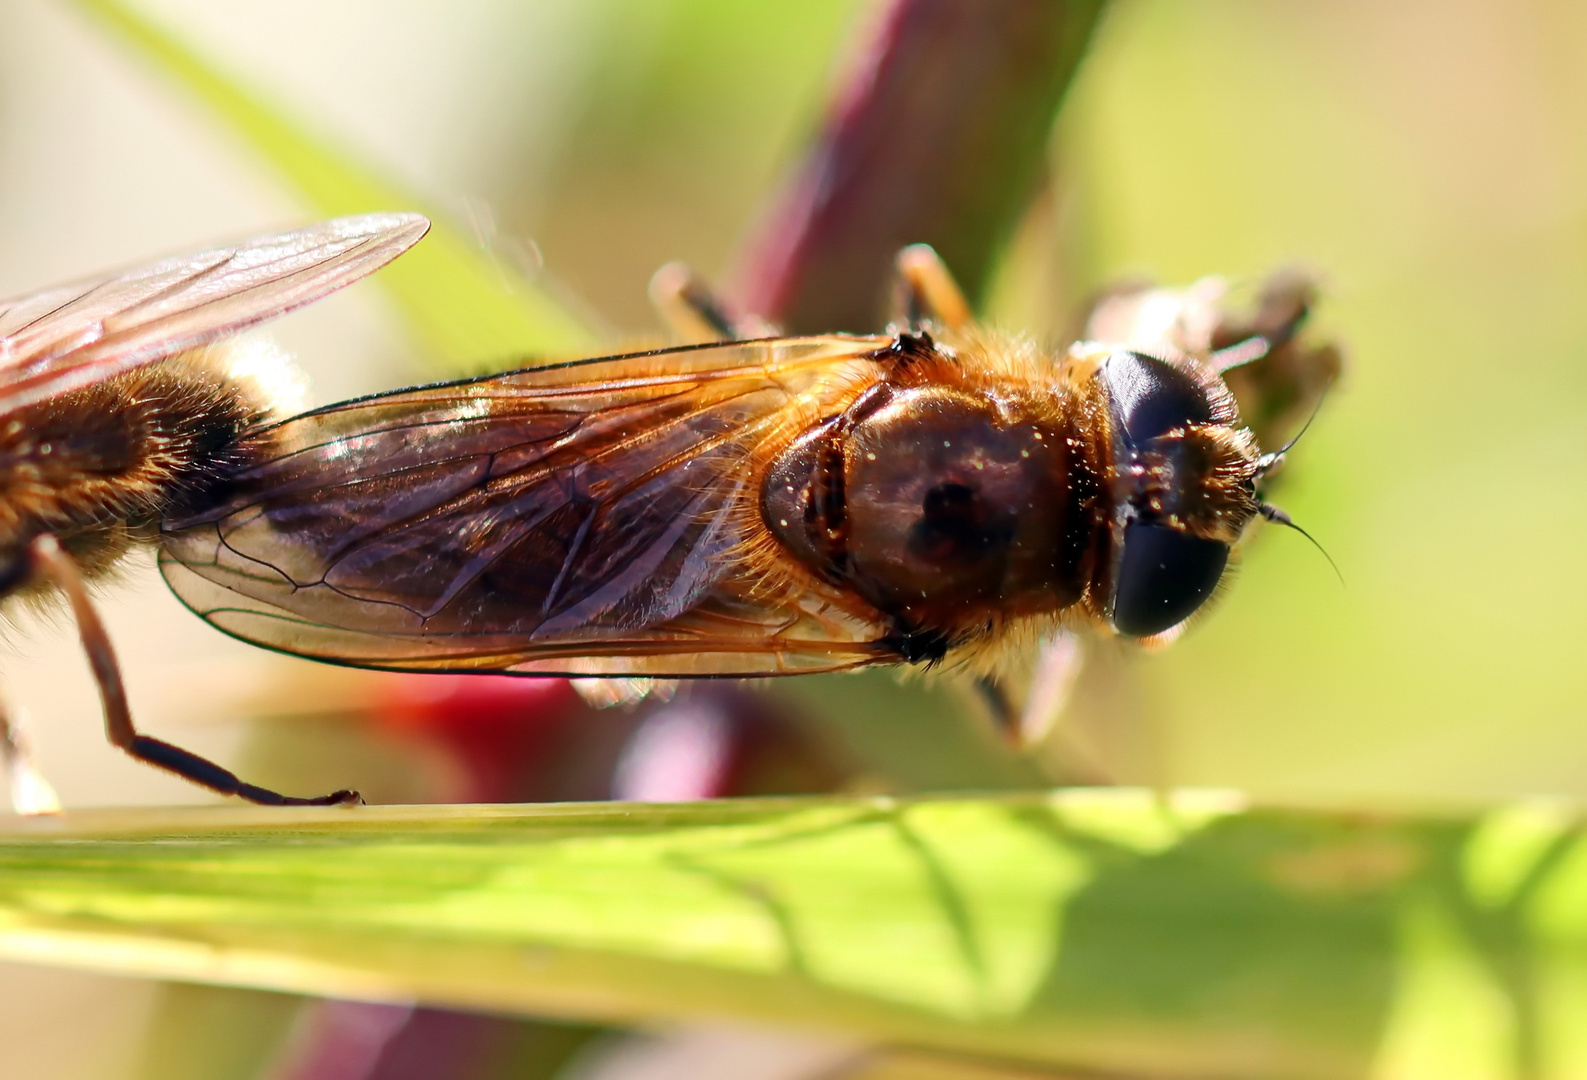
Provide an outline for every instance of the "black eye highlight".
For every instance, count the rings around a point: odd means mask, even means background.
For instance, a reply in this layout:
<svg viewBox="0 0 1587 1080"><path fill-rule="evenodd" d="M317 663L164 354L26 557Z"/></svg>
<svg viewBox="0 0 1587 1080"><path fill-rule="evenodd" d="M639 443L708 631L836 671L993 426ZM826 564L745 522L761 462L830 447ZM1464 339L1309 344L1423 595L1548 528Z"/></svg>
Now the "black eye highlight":
<svg viewBox="0 0 1587 1080"><path fill-rule="evenodd" d="M1129 446L1137 447L1173 429L1193 424L1207 424L1213 421L1213 409L1206 392L1192 376L1160 359L1135 352L1122 351L1111 354L1105 363L1102 374L1112 400L1115 418Z"/></svg>
<svg viewBox="0 0 1587 1080"><path fill-rule="evenodd" d="M1133 522L1124 529L1123 550L1114 591L1113 627L1122 635L1144 638L1164 631L1186 619L1212 595L1227 564L1230 549L1227 544L1186 534L1165 526Z"/></svg>

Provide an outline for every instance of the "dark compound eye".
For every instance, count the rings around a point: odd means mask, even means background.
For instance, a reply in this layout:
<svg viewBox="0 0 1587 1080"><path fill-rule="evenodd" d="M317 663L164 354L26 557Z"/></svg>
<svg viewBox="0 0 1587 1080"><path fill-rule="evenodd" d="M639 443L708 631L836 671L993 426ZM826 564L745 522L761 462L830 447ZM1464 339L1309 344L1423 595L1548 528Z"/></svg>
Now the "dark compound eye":
<svg viewBox="0 0 1587 1080"><path fill-rule="evenodd" d="M1111 355L1104 364L1102 374L1112 399L1116 421L1120 422L1127 444L1138 447L1172 429L1194 423L1203 424L1212 422L1212 408L1206 393L1193 377L1165 361L1139 353L1120 351Z"/></svg>
<svg viewBox="0 0 1587 1080"><path fill-rule="evenodd" d="M1114 592L1113 626L1123 636L1146 637L1165 631L1187 618L1210 597L1222 575L1230 550L1227 544L1186 534L1165 526L1134 522L1125 527L1123 551Z"/></svg>

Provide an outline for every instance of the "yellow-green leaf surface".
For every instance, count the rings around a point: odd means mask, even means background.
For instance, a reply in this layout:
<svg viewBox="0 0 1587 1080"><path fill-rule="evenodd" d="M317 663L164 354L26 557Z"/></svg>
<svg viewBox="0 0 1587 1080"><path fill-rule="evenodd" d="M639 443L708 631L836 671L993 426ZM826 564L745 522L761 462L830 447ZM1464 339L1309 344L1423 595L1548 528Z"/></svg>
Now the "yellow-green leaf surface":
<svg viewBox="0 0 1587 1080"><path fill-rule="evenodd" d="M422 1001L622 1022L710 1017L824 1029L864 1039L995 1059L1164 1076L1481 1077L1580 1075L1587 1060L1587 848L1578 819L1556 808L1514 807L1467 819L1243 809L1232 795L1107 790L928 800L827 799L729 801L667 807L633 805L104 812L8 823L0 831L0 956L115 971L343 996Z"/></svg>
<svg viewBox="0 0 1587 1080"><path fill-rule="evenodd" d="M386 269L377 279L395 295L426 346L445 370L475 370L528 356L586 351L595 346L596 336L543 291L491 255L441 213L322 143L187 48L181 41L118 0L79 0L79 5L115 37L207 107L236 135L271 164L311 208L328 216L373 211L418 210L431 216L433 229L418 247Z"/></svg>

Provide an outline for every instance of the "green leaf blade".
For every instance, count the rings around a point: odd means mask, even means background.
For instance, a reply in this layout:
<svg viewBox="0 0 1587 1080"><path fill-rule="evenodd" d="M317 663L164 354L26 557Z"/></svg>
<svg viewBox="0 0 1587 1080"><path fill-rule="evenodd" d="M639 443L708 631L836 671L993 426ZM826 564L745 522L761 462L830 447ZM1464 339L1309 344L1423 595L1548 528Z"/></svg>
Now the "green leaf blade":
<svg viewBox="0 0 1587 1080"><path fill-rule="evenodd" d="M229 984L626 1022L715 1018L822 1028L860 1039L1005 1060L1167 1075L1362 1076L1379 1060L1418 1060L1437 1014L1401 1000L1438 984L1465 1009L1566 1009L1587 983L1581 945L1587 915L1560 902L1581 891L1580 820L1561 824L1560 847L1499 907L1461 868L1473 843L1495 859L1510 832L1535 848L1530 832L1483 829L1481 819L1241 809L1232 798L1111 791L908 800L849 798L726 801L675 806L398 807L280 812L242 809L88 814L0 828L0 956ZM1548 981L1521 986L1510 975L1520 963L1547 962ZM1496 1061L1520 1050L1498 1042L1483 1052ZM1443 934L1417 933L1433 911ZM1473 1031L1511 1032L1495 1021Z"/></svg>

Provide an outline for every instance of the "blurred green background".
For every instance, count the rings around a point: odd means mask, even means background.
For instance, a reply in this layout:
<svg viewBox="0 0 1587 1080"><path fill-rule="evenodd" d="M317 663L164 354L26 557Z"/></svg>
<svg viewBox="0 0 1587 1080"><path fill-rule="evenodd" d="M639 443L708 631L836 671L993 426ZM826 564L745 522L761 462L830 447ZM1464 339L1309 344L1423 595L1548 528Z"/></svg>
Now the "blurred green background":
<svg viewBox="0 0 1587 1080"><path fill-rule="evenodd" d="M1587 129L1587 11L1570 2L1342 3L1122 0L1108 14L1054 132L1051 172L999 270L990 317L1060 340L1085 294L1126 274L1180 284L1211 272L1249 283L1280 264L1306 265L1326 283L1317 326L1347 345L1349 371L1291 460L1279 502L1330 550L1348 582L1342 589L1316 552L1290 533L1260 537L1223 604L1170 651L1151 657L1106 656L1076 714L1124 777L1161 784L1214 784L1333 806L1456 803L1587 792L1580 614L1587 606L1583 438L1587 433ZM807 138L871 6L846 0L767 5L705 0L216 3L212 0L142 0L134 6L320 138L484 241L613 341L657 335L644 284L659 263L681 257L715 279L732 282L742 244ZM0 296L208 240L288 225L314 215L238 140L70 4L13 0L0 8ZM154 729L225 759L246 734L234 719L319 677L221 638L184 613L141 563L106 598L138 711ZM28 710L42 762L69 805L200 802L203 795L127 762L100 742L98 712L68 626L23 624L0 668L8 692ZM0 967L0 1076L117 1076L152 998L140 983ZM281 321L277 333L311 373L321 402L432 375L431 357L369 286ZM880 753L911 753L928 687L895 692L887 675L807 693L864 698ZM988 739L975 745L997 766L947 782L1007 784L1040 774L1000 758ZM93 1012L96 1038L80 1039L83 1012Z"/></svg>
<svg viewBox="0 0 1587 1080"><path fill-rule="evenodd" d="M1162 775L1173 782L1229 783L1274 796L1476 799L1531 793L1581 794L1587 772L1581 613L1587 602L1587 565L1581 557L1587 333L1581 296L1587 281L1587 141L1580 122L1587 99L1587 21L1577 4L1120 4L1062 122L1059 146L1076 188L1070 211L1088 281L1139 268L1173 281L1212 271L1237 277L1296 260L1321 272L1328 291L1322 320L1349 348L1350 371L1298 451L1282 502L1335 556L1349 585L1341 590L1314 551L1293 535L1263 537L1223 608L1177 648L1142 667Z"/></svg>

